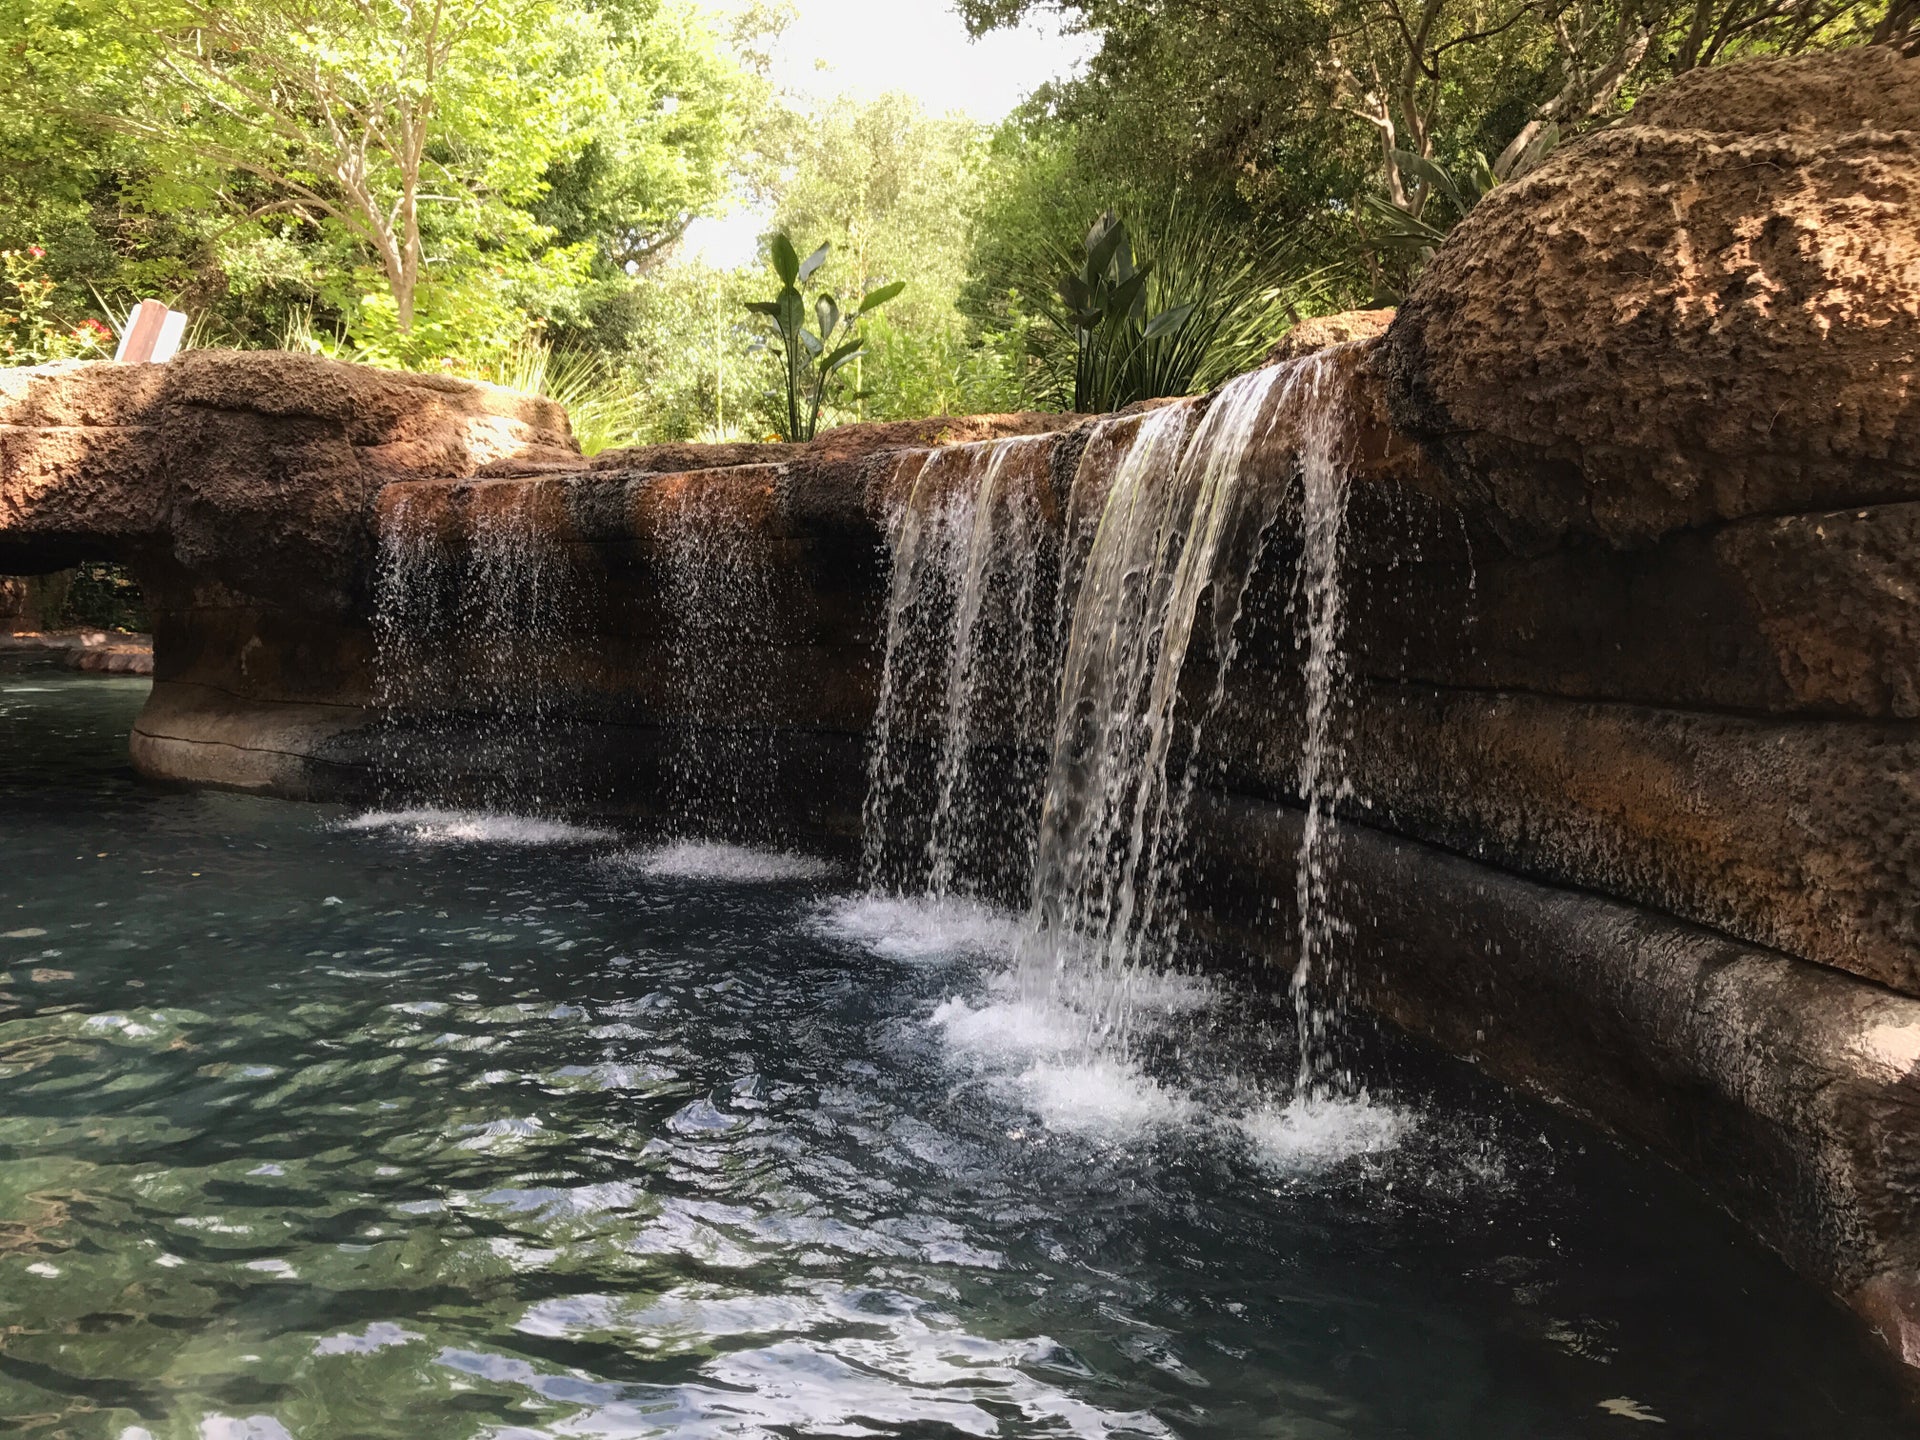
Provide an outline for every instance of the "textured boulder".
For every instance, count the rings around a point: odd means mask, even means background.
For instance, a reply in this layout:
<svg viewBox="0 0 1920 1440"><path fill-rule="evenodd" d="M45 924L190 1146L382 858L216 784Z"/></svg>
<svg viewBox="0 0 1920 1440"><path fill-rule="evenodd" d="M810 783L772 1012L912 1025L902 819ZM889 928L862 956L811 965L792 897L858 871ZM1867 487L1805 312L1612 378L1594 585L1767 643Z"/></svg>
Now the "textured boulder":
<svg viewBox="0 0 1920 1440"><path fill-rule="evenodd" d="M1348 311L1300 321L1272 347L1264 362L1269 365L1299 358L1331 347L1356 341L1377 339L1387 331L1396 314L1393 308Z"/></svg>
<svg viewBox="0 0 1920 1440"><path fill-rule="evenodd" d="M389 373L288 353L202 351L163 365L68 364L0 373L0 571L36 573L94 555L128 562L159 590L181 574L217 580L256 598L344 612L362 586L371 552L372 496L387 482L417 476L470 475L493 463L580 461L563 410L550 402L447 377Z"/></svg>
<svg viewBox="0 0 1920 1440"><path fill-rule="evenodd" d="M1399 424L1431 443L1463 489L1489 506L1509 536L1533 538L1580 530L1623 544L1714 520L1920 497L1920 61L1880 48L1744 63L1688 75L1642 102L1624 122L1564 148L1538 170L1480 204L1435 258L1389 330L1383 356Z"/></svg>

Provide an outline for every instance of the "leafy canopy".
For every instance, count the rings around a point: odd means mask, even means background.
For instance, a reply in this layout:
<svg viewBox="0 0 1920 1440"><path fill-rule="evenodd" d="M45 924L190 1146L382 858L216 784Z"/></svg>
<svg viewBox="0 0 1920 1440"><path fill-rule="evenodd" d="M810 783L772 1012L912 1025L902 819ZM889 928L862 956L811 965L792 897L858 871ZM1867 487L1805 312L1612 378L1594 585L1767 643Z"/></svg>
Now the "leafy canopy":
<svg viewBox="0 0 1920 1440"><path fill-rule="evenodd" d="M46 222L58 196L68 232L107 231L108 247L125 261L143 236L166 230L177 276L211 286L262 281L301 289L343 320L363 345L433 353L510 338L533 318L589 323L594 286L657 251L723 192L725 164L739 126L734 67L691 7L649 0L171 0L16 0L0 17L0 79L41 118L0 124Z"/></svg>

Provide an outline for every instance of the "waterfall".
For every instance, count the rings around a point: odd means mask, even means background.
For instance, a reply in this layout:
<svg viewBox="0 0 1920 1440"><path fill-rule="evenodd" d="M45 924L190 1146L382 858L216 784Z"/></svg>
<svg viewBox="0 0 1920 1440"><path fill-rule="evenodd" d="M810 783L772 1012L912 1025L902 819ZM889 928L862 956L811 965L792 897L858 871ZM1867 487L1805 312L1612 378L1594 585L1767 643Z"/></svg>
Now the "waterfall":
<svg viewBox="0 0 1920 1440"><path fill-rule="evenodd" d="M871 759L862 875L871 888L917 889L937 898L989 886L996 872L1010 872L1023 884L1032 861L1029 843L1008 855L1006 837L1019 832L1038 786L1028 756L1048 694L1053 651L1050 596L1056 550L1043 514L1050 502L1050 436L949 447L926 455L888 526L892 567L886 644ZM914 799L930 793L930 813L914 813Z"/></svg>
<svg viewBox="0 0 1920 1440"><path fill-rule="evenodd" d="M554 752L566 646L579 596L565 551L539 512L536 486L476 485L462 494L466 534L454 545L442 529L451 522L447 493L404 493L383 513L376 601L376 698L383 716L383 789L387 803L452 799L520 813L544 813L581 798L577 778Z"/></svg>
<svg viewBox="0 0 1920 1440"><path fill-rule="evenodd" d="M1329 1033L1343 1017L1349 995L1333 962L1332 941L1343 932L1331 895L1335 811L1346 790L1341 716L1348 670L1344 654L1345 592L1341 570L1349 484L1347 468L1336 452L1343 417L1317 385L1299 425L1302 552L1297 571L1295 610L1305 626L1303 737L1298 769L1298 791L1307 808L1296 865L1295 893L1298 916L1298 955L1291 983L1299 1051L1297 1092L1304 1098L1326 1098L1351 1089L1351 1077L1337 1072L1327 1048Z"/></svg>
<svg viewBox="0 0 1920 1440"><path fill-rule="evenodd" d="M988 850L1031 856L1029 906L1018 976L1024 993L1077 1015L1090 1044L1126 1052L1137 996L1179 968L1189 809L1203 775L1205 730L1223 705L1250 589L1271 535L1295 518L1301 553L1288 614L1300 632L1304 696L1297 788L1308 813L1293 885L1301 914L1292 995L1301 1047L1302 1094L1335 1078L1324 1049L1346 999L1331 962L1334 811L1343 793L1344 611L1341 570L1347 491L1337 350L1236 377L1206 403L1185 401L1098 423L1082 456L1069 510L1093 531L1081 559L1072 534L1060 546L1057 606L1043 603L1048 530L1020 464L1037 440L957 447L927 456L889 520L892 569L885 656L867 803L865 875L870 885L955 894ZM1004 710L1006 697L1035 695L1054 655L1051 634L1068 622L1036 830L978 804L983 737L1033 735L1047 702L1035 697L1022 717ZM911 814L914 796L931 793L931 815Z"/></svg>
<svg viewBox="0 0 1920 1440"><path fill-rule="evenodd" d="M457 573L454 557L437 532L435 518L420 492L408 487L381 515L373 629L375 638L375 706L380 719L377 759L381 803L389 809L443 789L446 778L439 770L446 756L456 688L450 596L456 593Z"/></svg>
<svg viewBox="0 0 1920 1440"><path fill-rule="evenodd" d="M772 792L770 726L773 701L763 660L774 640L773 557L768 527L752 503L769 493L761 482L748 494L716 477L677 477L657 495L664 598L672 634L668 665L672 700L677 711L669 767L671 828L683 839L707 839L728 831L762 841Z"/></svg>
<svg viewBox="0 0 1920 1440"><path fill-rule="evenodd" d="M1284 484L1246 483L1254 447L1271 430L1276 403L1314 370L1303 362L1240 376L1221 389L1196 428L1188 405L1170 405L1147 417L1113 475L1075 598L1033 883L1024 978L1028 988L1072 986L1074 1004L1096 1035L1125 1048L1136 985L1172 962L1180 918L1176 910L1189 801L1197 779L1202 732L1221 702L1234 646L1234 629L1264 541L1286 495ZM1215 680L1209 695L1183 709L1182 686L1204 602L1209 603Z"/></svg>

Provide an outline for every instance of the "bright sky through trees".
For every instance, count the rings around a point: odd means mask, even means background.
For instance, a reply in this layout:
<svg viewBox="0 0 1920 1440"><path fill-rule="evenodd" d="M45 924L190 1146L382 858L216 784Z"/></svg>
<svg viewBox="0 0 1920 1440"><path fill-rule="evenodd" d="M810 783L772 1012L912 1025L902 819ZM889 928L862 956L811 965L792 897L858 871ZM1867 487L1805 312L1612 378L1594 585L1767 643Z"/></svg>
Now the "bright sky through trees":
<svg viewBox="0 0 1920 1440"><path fill-rule="evenodd" d="M984 124L1000 120L1039 84L1077 72L1098 46L1093 36L1064 33L1052 18L1037 18L971 41L950 0L797 0L798 19L782 36L774 52L774 81L784 88L821 101L842 94L869 100L888 90L910 93L934 116L957 110ZM695 222L682 252L724 267L750 262L765 215L741 209L724 217ZM741 8L741 0L706 0L709 8L727 16Z"/></svg>
<svg viewBox="0 0 1920 1440"><path fill-rule="evenodd" d="M888 90L903 90L915 96L935 116L956 109L985 124L1000 120L1037 85L1077 69L1096 47L1091 36L1064 35L1051 17L1032 19L1019 28L993 32L977 41L971 41L950 0L798 0L799 20L786 32L776 53L776 80L788 88L823 97L843 93L869 99Z"/></svg>

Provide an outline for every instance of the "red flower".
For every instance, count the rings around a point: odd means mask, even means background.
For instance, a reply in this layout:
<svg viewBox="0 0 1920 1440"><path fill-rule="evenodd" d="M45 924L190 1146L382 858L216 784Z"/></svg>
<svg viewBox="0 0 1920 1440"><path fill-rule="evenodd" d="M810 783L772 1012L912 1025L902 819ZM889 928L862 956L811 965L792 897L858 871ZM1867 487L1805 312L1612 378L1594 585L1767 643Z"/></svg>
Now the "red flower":
<svg viewBox="0 0 1920 1440"><path fill-rule="evenodd" d="M27 250L28 255L36 261L44 258L46 252L43 248L36 245L30 245Z"/></svg>

